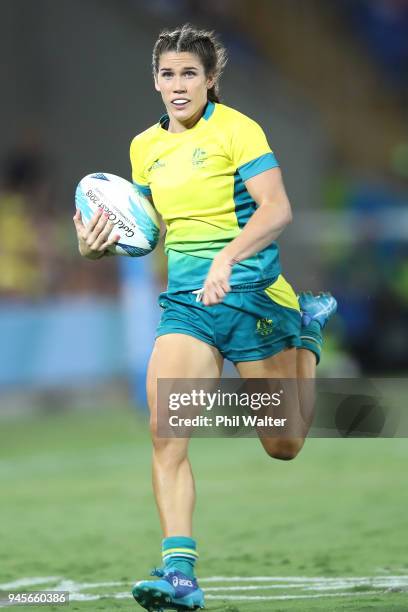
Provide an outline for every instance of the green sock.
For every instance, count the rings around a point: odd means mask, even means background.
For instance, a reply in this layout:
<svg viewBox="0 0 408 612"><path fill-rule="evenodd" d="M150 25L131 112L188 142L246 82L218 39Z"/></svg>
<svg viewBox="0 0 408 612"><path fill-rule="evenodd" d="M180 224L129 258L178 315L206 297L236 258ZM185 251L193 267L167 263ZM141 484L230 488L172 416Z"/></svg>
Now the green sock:
<svg viewBox="0 0 408 612"><path fill-rule="evenodd" d="M316 321L311 321L308 325L301 328L300 338L301 340L301 346L298 348L306 349L312 351L315 355L317 364L319 364L323 342L322 330L320 324Z"/></svg>
<svg viewBox="0 0 408 612"><path fill-rule="evenodd" d="M194 568L198 555L196 548L196 542L191 538L183 536L174 536L163 539L162 544L162 557L165 568L174 568L186 575L190 579L194 579Z"/></svg>

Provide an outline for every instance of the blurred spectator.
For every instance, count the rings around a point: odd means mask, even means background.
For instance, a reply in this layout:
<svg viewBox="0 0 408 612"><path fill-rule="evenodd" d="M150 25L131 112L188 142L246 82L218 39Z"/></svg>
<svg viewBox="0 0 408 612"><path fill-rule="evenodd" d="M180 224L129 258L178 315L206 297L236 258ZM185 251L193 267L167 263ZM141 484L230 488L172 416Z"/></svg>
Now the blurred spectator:
<svg viewBox="0 0 408 612"><path fill-rule="evenodd" d="M20 142L7 155L2 163L0 189L0 230L2 238L0 245L0 297L27 300L46 299L54 295L89 294L118 294L117 261L106 260L102 266L82 259L78 253L72 219L74 207L72 186L70 190L71 201L66 203L56 188L54 164L44 151L39 136L33 131L27 130Z"/></svg>
<svg viewBox="0 0 408 612"><path fill-rule="evenodd" d="M47 213L51 200L50 166L37 144L36 140L27 133L25 140L4 159L0 192L0 230L2 238L0 244L0 294L12 297L38 297L46 291L50 281L50 259L47 247L49 240L43 240L48 233L49 225Z"/></svg>
<svg viewBox="0 0 408 612"><path fill-rule="evenodd" d="M325 200L333 210L352 214L352 239L350 243L327 251L326 266L327 284L331 286L339 302L339 315L343 323L342 336L343 347L357 359L365 373L376 374L390 374L408 369L408 354L406 350L408 337L408 244L401 227L408 197L406 190L401 192L395 188L393 182L376 178L354 180L344 172L333 172L328 175L325 185Z"/></svg>
<svg viewBox="0 0 408 612"><path fill-rule="evenodd" d="M407 88L408 60L408 0L348 0L347 5L355 26L364 37L373 56L383 67L384 73L390 83L400 88Z"/></svg>

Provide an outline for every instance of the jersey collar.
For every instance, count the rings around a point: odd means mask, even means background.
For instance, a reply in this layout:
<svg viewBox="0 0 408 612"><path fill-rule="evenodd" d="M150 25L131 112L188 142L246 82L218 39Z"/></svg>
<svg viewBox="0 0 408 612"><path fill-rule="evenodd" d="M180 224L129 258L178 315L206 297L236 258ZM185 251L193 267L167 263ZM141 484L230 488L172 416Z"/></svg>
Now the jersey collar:
<svg viewBox="0 0 408 612"><path fill-rule="evenodd" d="M200 120L203 119L207 121L212 115L214 111L215 107L215 103L210 101L208 101L203 114ZM162 115L159 120L160 127L167 131L168 130L169 122L169 117L167 113L163 115Z"/></svg>

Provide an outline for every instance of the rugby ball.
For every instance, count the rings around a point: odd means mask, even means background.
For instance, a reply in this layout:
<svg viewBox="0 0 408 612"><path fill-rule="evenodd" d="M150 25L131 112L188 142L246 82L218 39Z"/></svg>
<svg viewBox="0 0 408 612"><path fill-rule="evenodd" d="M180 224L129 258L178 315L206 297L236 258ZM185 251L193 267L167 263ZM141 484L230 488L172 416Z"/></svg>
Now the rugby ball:
<svg viewBox="0 0 408 612"><path fill-rule="evenodd" d="M109 249L113 254L137 257L146 255L154 249L158 242L160 230L159 220L155 209L146 197L138 191L137 187L130 182L118 176L107 173L94 173L86 176L80 181L76 189L75 196L76 207L80 209L84 225L88 223L98 208L109 215L109 219L114 225L111 234L120 235L118 243Z"/></svg>

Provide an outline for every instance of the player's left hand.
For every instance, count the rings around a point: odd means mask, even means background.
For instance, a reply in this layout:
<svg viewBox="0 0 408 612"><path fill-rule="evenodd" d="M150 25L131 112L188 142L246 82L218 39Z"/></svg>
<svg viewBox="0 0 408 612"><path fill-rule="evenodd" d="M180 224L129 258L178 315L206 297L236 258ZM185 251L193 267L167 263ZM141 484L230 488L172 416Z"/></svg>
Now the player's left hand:
<svg viewBox="0 0 408 612"><path fill-rule="evenodd" d="M231 258L220 251L214 258L203 287L202 298L202 302L205 306L209 306L217 304L221 302L227 293L231 290L229 280L231 274L232 266Z"/></svg>

